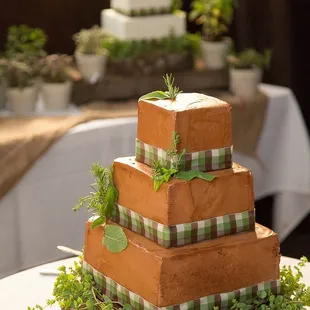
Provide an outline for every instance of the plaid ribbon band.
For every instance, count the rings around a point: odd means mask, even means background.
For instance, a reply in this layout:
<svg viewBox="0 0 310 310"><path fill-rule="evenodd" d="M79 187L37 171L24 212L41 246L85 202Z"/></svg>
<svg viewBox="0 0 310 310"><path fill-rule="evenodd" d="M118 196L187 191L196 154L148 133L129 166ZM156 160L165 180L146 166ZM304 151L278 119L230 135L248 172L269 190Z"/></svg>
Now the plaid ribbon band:
<svg viewBox="0 0 310 310"><path fill-rule="evenodd" d="M173 247L181 246L198 242L217 238L243 232L254 231L255 229L255 211L247 211L240 213L226 215L196 222L167 226L144 217L137 213L118 204L115 204L115 208L113 209L112 220L116 223L133 231L155 242L160 245L168 248Z"/></svg>
<svg viewBox="0 0 310 310"><path fill-rule="evenodd" d="M201 151L192 153L186 153L182 158L180 164L180 171L199 170L203 172L225 169L231 168L232 164L232 154L233 146L218 149ZM162 149L149 145L137 139L136 140L136 160L145 164L149 166L153 166L154 161L159 161L162 165L169 166L171 163L171 159L167 152Z"/></svg>
<svg viewBox="0 0 310 310"><path fill-rule="evenodd" d="M231 292L214 295L200 298L200 299L189 301L179 305L175 305L164 307L157 307L147 301L140 296L130 291L113 280L105 276L91 266L87 262L83 261L83 271L92 274L99 290L101 290L103 294L115 301L125 304L126 303L131 305L134 310L200 310L214 310L215 305L216 306L223 310L227 309L231 306L233 299L237 298L239 301L243 302L256 296L257 292L262 291L270 290L275 294L280 294L280 280L265 282L249 287L244 288Z"/></svg>

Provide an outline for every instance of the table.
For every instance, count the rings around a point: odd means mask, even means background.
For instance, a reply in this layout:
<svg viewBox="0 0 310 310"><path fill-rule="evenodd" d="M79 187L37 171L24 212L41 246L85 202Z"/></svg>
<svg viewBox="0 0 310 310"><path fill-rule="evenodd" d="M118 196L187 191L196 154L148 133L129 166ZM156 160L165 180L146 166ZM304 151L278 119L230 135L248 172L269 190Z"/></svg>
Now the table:
<svg viewBox="0 0 310 310"><path fill-rule="evenodd" d="M0 278L31 267L67 257L56 250L56 245L64 245L80 250L83 245L85 222L88 216L84 211L73 213L72 208L79 197L89 193L92 177L88 171L91 164L98 160L104 165L110 165L115 157L134 155L137 118L128 118L124 119L95 121L75 127L50 149L48 153L39 160L15 188L0 201ZM254 159L234 152L234 160L253 171L255 182L255 198L259 199L271 195L275 195L275 229L282 241L310 211L310 147L306 128L297 103L291 91L286 88L266 85L260 87L270 98L265 126L258 147L258 156L265 166L263 167Z"/></svg>
<svg viewBox="0 0 310 310"><path fill-rule="evenodd" d="M62 265L71 266L74 260L75 259L67 259L65 260L56 262L30 269L25 271L0 280L0 287L1 305L4 309L25 310L29 306L33 306L37 304L45 305L45 300L52 297L53 285L56 276L44 276L40 275L40 271L45 270L55 270ZM303 281L305 284L310 286L310 265L309 262L303 272L304 276ZM283 257L281 259L281 266L286 265L296 265L299 261L291 258ZM56 305L52 309L59 309ZM16 298L16 292L18 292L18 298Z"/></svg>

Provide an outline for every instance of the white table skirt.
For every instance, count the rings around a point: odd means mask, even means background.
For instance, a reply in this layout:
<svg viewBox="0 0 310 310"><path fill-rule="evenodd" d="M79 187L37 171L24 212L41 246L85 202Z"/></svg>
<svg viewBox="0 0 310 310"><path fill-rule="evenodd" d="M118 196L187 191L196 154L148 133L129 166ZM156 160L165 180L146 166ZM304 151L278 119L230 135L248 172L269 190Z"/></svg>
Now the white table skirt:
<svg viewBox="0 0 310 310"><path fill-rule="evenodd" d="M73 129L51 148L49 152L39 160L14 189L0 201L0 278L27 268L67 257L56 250L56 245L64 245L78 249L82 249L84 236L84 223L88 216L84 211L73 213L72 208L80 196L88 194L92 180L89 170L90 165L97 160L108 167L116 157L133 155L137 121L136 117L123 119L94 121L86 124L80 125ZM266 169L262 168L254 159L235 153L234 160L253 171L255 182L255 195L257 199L270 195L276 195L275 208L275 229L283 240L310 210L310 151L307 133L297 102L289 89L262 84L262 90L266 92L270 99L266 121L258 149L258 154Z"/></svg>
<svg viewBox="0 0 310 310"><path fill-rule="evenodd" d="M25 271L0 280L1 304L1 309L24 310L29 306L33 307L37 304L44 306L47 299L51 298L55 279L55 276L44 276L40 275L41 271L45 270L55 271L59 267L63 265L68 266L72 266L74 259L67 259L67 260L55 262L44 266L41 266L31 269ZM310 265L309 262L303 272L304 276L303 281L307 286L310 286ZM281 266L286 265L295 266L298 262L297 260L285 257L281 257ZM56 305L49 309L59 310L59 307Z"/></svg>

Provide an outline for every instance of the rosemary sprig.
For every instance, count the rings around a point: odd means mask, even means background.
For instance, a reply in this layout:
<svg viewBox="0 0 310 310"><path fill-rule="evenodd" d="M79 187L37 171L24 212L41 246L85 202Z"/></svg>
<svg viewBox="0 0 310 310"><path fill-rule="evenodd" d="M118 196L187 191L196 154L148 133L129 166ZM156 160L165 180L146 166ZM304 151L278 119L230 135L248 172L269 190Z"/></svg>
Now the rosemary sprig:
<svg viewBox="0 0 310 310"><path fill-rule="evenodd" d="M168 75L167 73L163 78L166 86L167 87L167 91L162 91L160 90L151 92L143 96L139 99L139 101L144 100L167 100L165 99L172 100L176 100L177 96L182 92L178 87L174 86L175 79L174 78L172 74Z"/></svg>
<svg viewBox="0 0 310 310"><path fill-rule="evenodd" d="M109 251L115 253L123 251L127 247L128 243L127 238L121 227L113 225L107 225L109 220L111 217L114 205L117 201L118 197L118 192L113 183L112 172L112 168L106 168L96 163L91 166L91 173L95 176L96 182L90 186L94 191L88 195L79 199L79 203L72 210L77 211L85 206L88 211L93 213L97 218L92 223L92 229L93 229L99 226L104 226L104 234L103 243Z"/></svg>
<svg viewBox="0 0 310 310"><path fill-rule="evenodd" d="M163 77L163 78L168 89L166 92L169 97L169 99L174 100L176 99L177 95L181 93L180 89L178 87L174 86L175 79L172 74L168 75L167 73L165 77Z"/></svg>

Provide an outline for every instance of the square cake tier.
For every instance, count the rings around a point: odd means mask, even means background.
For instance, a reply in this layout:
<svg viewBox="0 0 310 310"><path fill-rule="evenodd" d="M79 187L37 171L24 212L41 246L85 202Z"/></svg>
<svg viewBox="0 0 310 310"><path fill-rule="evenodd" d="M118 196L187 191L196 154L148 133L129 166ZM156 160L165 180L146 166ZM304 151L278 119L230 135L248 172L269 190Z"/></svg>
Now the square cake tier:
<svg viewBox="0 0 310 310"><path fill-rule="evenodd" d="M178 146L179 151L185 149L187 153L224 148L232 146L232 136L231 107L228 103L205 95L192 93L178 94L176 101L166 100L141 100L138 105L138 124L137 139L149 145L165 150L171 149L172 134L175 130L180 136L180 142Z"/></svg>
<svg viewBox="0 0 310 310"><path fill-rule="evenodd" d="M161 39L167 37L172 33L177 37L185 35L186 31L186 17L184 13L176 14L171 14L148 16L142 16L132 17L121 14L112 9L107 9L102 11L101 16L101 25L109 34L121 40L144 40Z"/></svg>
<svg viewBox="0 0 310 310"><path fill-rule="evenodd" d="M163 10L169 10L171 7L171 0L155 0L157 1L151 0L111 0L111 8L114 9L124 12L127 12L128 14L133 11L139 11L143 10L147 11L152 10L158 11Z"/></svg>
<svg viewBox="0 0 310 310"><path fill-rule="evenodd" d="M108 251L102 243L103 233L103 227L91 228L91 222L87 222L84 255L85 261L98 271L157 307L161 307L179 304L199 298L220 293L224 293L255 285L262 282L279 280L279 261L280 261L278 236L273 231L257 224L255 231L217 239L179 248L166 249L147 239L129 230L124 229L129 245L123 252L115 254Z"/></svg>
<svg viewBox="0 0 310 310"><path fill-rule="evenodd" d="M113 166L113 181L119 193L118 203L122 206L135 212L142 216L165 225L170 225L194 222L229 214L254 210L253 176L249 170L235 163L231 169L219 170L211 173L217 177L211 182L199 179L194 179L190 181L186 181L175 179L163 184L157 193L154 189L152 177L152 168L148 166L135 161L134 156L115 159Z"/></svg>

